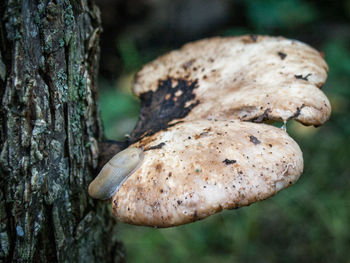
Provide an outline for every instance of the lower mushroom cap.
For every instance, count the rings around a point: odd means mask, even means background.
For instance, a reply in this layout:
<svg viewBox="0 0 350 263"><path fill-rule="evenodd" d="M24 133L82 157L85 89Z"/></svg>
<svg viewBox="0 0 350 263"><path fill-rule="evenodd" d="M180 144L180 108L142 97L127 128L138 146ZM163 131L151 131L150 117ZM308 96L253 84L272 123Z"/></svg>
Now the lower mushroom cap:
<svg viewBox="0 0 350 263"><path fill-rule="evenodd" d="M168 227L193 222L225 209L230 209L248 205L254 202L266 199L292 184L298 179L302 172L303 166L302 152L296 143L284 130L263 124L236 121L219 121L200 120L196 121L180 123L166 130L145 138L130 147L144 147L144 162L125 182L112 199L113 212L118 219L126 223L162 227Z"/></svg>

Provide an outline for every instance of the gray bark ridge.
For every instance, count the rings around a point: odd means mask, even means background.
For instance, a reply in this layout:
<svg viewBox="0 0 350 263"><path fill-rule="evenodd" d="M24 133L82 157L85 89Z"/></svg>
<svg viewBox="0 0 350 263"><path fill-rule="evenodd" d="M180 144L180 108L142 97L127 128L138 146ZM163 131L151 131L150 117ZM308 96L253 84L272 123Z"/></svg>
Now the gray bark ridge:
<svg viewBox="0 0 350 263"><path fill-rule="evenodd" d="M109 207L88 197L87 188L98 162L98 142L103 138L97 103L96 79L98 68L100 25L99 11L91 0L74 1L62 0L52 1L6 0L0 4L0 124L0 262L114 262L123 260L123 248L115 239L115 223L110 217Z"/></svg>

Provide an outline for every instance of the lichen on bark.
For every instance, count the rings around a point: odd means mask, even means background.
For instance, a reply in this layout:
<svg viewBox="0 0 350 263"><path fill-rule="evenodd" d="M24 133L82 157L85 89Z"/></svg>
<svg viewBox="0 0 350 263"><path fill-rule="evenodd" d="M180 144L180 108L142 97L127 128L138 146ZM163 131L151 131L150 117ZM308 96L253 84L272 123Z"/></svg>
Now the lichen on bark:
<svg viewBox="0 0 350 263"><path fill-rule="evenodd" d="M114 262L123 260L123 249L113 235L115 231L115 222L111 219L106 206L89 198L87 192L88 183L92 180L98 157L98 143L103 136L96 103L97 99L96 79L98 68L100 25L99 10L91 0L74 1L62 0L52 1L6 0L0 6L0 96L1 100L0 131L0 261L29 262Z"/></svg>

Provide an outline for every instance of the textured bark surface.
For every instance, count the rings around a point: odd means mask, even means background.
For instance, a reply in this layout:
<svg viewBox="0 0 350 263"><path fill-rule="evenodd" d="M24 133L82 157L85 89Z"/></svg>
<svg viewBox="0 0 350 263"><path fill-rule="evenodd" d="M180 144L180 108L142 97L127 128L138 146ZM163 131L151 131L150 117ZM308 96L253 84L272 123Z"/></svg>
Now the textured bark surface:
<svg viewBox="0 0 350 263"><path fill-rule="evenodd" d="M62 0L53 1L7 0L0 3L0 96L1 100L0 117L0 257L0 262L115 262L124 260L122 247L114 237L115 225L106 205L88 197L87 188L94 175L98 160L98 142L103 138L96 103L97 98L96 81L98 67L100 24L99 11L91 0L74 1Z"/></svg>

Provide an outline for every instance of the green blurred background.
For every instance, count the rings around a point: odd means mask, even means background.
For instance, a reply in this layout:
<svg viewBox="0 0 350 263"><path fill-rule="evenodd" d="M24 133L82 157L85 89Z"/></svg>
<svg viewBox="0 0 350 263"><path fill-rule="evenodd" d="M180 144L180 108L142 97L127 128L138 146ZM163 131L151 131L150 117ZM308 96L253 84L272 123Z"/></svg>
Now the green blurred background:
<svg viewBox="0 0 350 263"><path fill-rule="evenodd" d="M237 0L98 0L101 9L104 31L101 44L100 89L99 102L106 135L109 139L121 140L131 131L137 120L139 100L132 96L130 89L133 75L145 63L168 51L179 47L186 42L217 35L228 36L250 33L258 34L281 35L308 43L324 53L330 69L328 79L324 89L332 104L332 115L330 120L321 128L305 127L292 121L288 123L288 132L299 144L304 154L305 166L304 173L298 183L267 200L241 209L223 212L201 221L183 226L166 229L159 229L131 226L120 223L116 238L124 242L128 262L346 262L350 261L350 1L264 0L249 1Z"/></svg>

